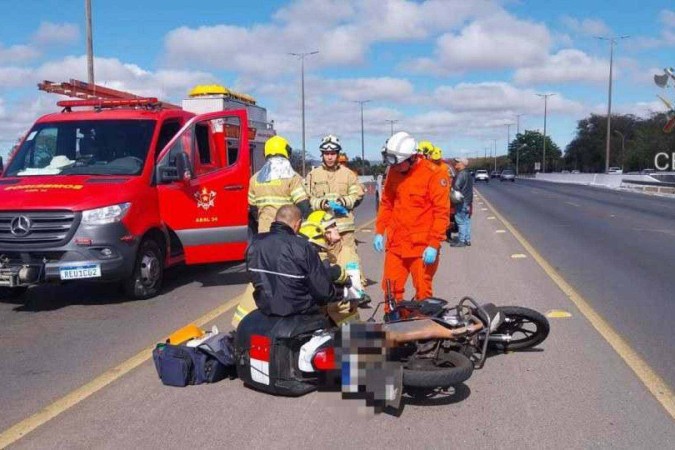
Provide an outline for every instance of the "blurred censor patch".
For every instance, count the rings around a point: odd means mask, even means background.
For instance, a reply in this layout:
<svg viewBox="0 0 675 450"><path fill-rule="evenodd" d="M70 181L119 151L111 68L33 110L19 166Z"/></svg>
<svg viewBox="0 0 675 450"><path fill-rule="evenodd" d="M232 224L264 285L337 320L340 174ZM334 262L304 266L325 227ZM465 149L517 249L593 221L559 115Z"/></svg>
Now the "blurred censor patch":
<svg viewBox="0 0 675 450"><path fill-rule="evenodd" d="M372 407L376 413L398 411L401 405L403 370L400 362L392 360L390 347L387 341L385 332L381 323L362 323L352 322L342 326L335 336L335 359L340 378L338 383L322 383L320 390L334 390L339 385L343 399L365 400L366 407Z"/></svg>

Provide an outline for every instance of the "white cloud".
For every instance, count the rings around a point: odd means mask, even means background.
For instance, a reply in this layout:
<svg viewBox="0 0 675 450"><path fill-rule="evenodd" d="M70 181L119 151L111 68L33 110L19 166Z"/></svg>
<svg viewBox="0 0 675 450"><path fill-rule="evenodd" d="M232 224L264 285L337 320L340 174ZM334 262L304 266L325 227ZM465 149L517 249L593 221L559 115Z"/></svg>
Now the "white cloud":
<svg viewBox="0 0 675 450"><path fill-rule="evenodd" d="M32 38L35 43L42 46L66 45L76 42L79 38L79 29L76 24L68 23L63 23L59 24L50 22L42 22Z"/></svg>
<svg viewBox="0 0 675 450"><path fill-rule="evenodd" d="M565 15L561 20L564 25L572 32L576 34L582 34L588 36L602 36L610 34L611 30L602 20L596 19L579 19Z"/></svg>
<svg viewBox="0 0 675 450"><path fill-rule="evenodd" d="M462 112L475 113L479 115L497 116L501 117L501 123L508 123L516 113L533 114L539 114L543 109L543 100L536 95L536 91L529 89L520 89L504 82L483 82L481 83L461 83L455 86L440 86L434 92L433 97L437 105L447 108L455 112ZM548 99L548 113L577 114L583 111L582 103L567 99L560 94Z"/></svg>
<svg viewBox="0 0 675 450"><path fill-rule="evenodd" d="M27 45L14 45L10 47L4 47L0 43L0 64L16 64L32 60L36 58L40 55L39 51L32 47Z"/></svg>
<svg viewBox="0 0 675 450"><path fill-rule="evenodd" d="M179 100L186 95L190 87L196 84L213 82L217 79L209 73L200 71L176 70L159 70L154 72L146 70L137 65L125 63L115 58L95 58L94 64L96 83L116 89L131 91L139 95L150 95L169 100ZM53 80L60 80L72 78L81 79L86 79L87 73L86 56L70 56L60 60L50 61L37 68L32 75L33 81L46 79Z"/></svg>
<svg viewBox="0 0 675 450"><path fill-rule="evenodd" d="M669 10L662 10L660 13L659 18L660 22L665 26L669 28L675 28L675 11Z"/></svg>
<svg viewBox="0 0 675 450"><path fill-rule="evenodd" d="M548 60L544 63L540 65L518 69L515 73L514 80L520 84L553 84L575 82L605 82L608 76L609 62L598 58L591 57L582 51L574 49L563 49L557 53L549 56Z"/></svg>
<svg viewBox="0 0 675 450"><path fill-rule="evenodd" d="M315 68L352 66L365 63L369 49L375 43L380 42L420 40L461 23L468 18L480 14L486 5L458 0L429 0L422 3L403 0L346 0L342 1L320 0L300 0L277 11L272 22L243 27L224 24L194 28L182 27L170 31L165 38L165 62L171 66L185 67L194 64L198 64L266 79L297 70L297 64L288 56L289 52L320 50L319 54L307 60L308 65Z"/></svg>
<svg viewBox="0 0 675 450"><path fill-rule="evenodd" d="M545 61L551 41L551 37L545 25L517 19L503 12L471 22L458 33L447 33L438 38L434 58L423 58L416 60L414 65L419 71L440 74L456 73L471 70L494 70L525 67Z"/></svg>
<svg viewBox="0 0 675 450"><path fill-rule="evenodd" d="M28 77L29 79L31 72L31 69L17 67L0 67L0 89L16 87L26 85Z"/></svg>

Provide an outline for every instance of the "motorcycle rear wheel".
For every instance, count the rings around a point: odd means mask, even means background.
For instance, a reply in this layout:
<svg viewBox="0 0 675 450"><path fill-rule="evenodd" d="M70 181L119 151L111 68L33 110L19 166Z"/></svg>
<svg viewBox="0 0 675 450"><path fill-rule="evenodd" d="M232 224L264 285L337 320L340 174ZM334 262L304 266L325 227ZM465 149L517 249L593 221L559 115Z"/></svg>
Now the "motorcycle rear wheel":
<svg viewBox="0 0 675 450"><path fill-rule="evenodd" d="M505 316L505 320L493 334L508 334L515 338L508 342L489 342L489 348L502 351L515 351L527 349L534 347L544 341L547 337L550 331L550 326L547 318L538 312L528 308L512 306L508 306L498 308Z"/></svg>
<svg viewBox="0 0 675 450"><path fill-rule="evenodd" d="M445 388L457 385L469 379L473 371L473 363L465 356L459 353L452 351L447 352L443 352L436 358L411 358L404 363L403 370L403 387L420 388Z"/></svg>

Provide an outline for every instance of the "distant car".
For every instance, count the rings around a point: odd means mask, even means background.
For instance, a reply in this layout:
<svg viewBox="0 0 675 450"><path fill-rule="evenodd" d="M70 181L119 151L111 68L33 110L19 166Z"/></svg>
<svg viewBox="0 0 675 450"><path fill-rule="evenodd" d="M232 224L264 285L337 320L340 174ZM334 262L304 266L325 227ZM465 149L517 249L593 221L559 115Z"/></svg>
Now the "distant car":
<svg viewBox="0 0 675 450"><path fill-rule="evenodd" d="M570 173L574 174L578 174L581 172L578 170L574 170Z"/></svg>
<svg viewBox="0 0 675 450"><path fill-rule="evenodd" d="M560 173L567 174L572 173L568 170L562 170L562 172Z"/></svg>
<svg viewBox="0 0 675 450"><path fill-rule="evenodd" d="M487 171L488 170L484 170L480 169L482 170L476 170L474 178L476 182L483 181L487 183L489 183L490 179L490 177Z"/></svg>
<svg viewBox="0 0 675 450"><path fill-rule="evenodd" d="M507 181L515 182L515 172L510 169L506 169L501 172L500 177L500 182Z"/></svg>
<svg viewBox="0 0 675 450"><path fill-rule="evenodd" d="M619 167L609 167L608 172L608 174L623 174L623 170Z"/></svg>
<svg viewBox="0 0 675 450"><path fill-rule="evenodd" d="M500 172L496 170L493 170L490 174L490 178L498 178L500 176Z"/></svg>

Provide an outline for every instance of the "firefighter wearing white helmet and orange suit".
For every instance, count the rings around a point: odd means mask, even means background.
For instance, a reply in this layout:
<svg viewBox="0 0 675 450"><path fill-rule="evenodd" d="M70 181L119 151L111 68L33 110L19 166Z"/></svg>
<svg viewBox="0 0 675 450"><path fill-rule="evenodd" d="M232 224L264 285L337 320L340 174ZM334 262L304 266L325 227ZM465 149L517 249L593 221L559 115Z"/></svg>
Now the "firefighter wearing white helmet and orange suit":
<svg viewBox="0 0 675 450"><path fill-rule="evenodd" d="M339 164L339 159L342 149L339 137L329 134L323 138L319 146L322 156L322 165L312 170L307 176L306 180L312 209L316 211L331 211L336 218L338 230L341 236L340 242L330 247L329 251L334 254L339 261L344 261L346 257L343 253L347 253L352 262L361 265L356 248L356 243L354 235L355 227L353 211L362 201L364 194L364 190L355 173L347 167Z"/></svg>
<svg viewBox="0 0 675 450"><path fill-rule="evenodd" d="M432 284L438 265L441 242L445 240L445 235L449 222L450 200L450 184L447 171L429 161L417 153L415 139L406 132L398 132L386 141L382 154L385 162L389 167L375 226L376 235L373 242L375 250L381 252L386 249L382 285L385 292L390 281L395 301L402 300L407 279L410 274L416 291L415 300L422 300L433 295ZM388 304L384 309L389 312Z"/></svg>
<svg viewBox="0 0 675 450"><path fill-rule="evenodd" d="M312 212L308 194L304 186L301 176L297 174L291 166L289 159L292 150L286 139L279 136L272 136L265 144L264 152L266 161L262 168L251 177L249 185L248 202L252 217L258 221L258 233L268 232L278 209L282 206L288 204L294 204L299 207L304 219Z"/></svg>

